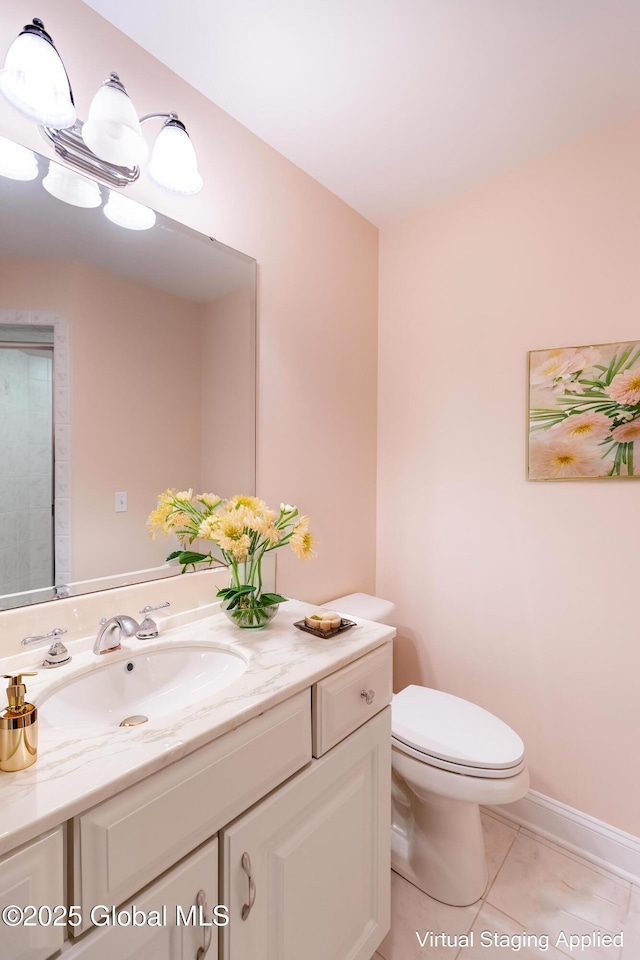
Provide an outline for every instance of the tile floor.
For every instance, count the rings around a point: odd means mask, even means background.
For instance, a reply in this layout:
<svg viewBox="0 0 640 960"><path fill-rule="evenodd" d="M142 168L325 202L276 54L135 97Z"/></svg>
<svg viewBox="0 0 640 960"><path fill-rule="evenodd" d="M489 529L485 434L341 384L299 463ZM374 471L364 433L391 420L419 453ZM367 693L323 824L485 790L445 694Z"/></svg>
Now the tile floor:
<svg viewBox="0 0 640 960"><path fill-rule="evenodd" d="M451 907L433 900L397 874L392 873L391 930L371 960L536 960L544 957L554 960L640 960L640 888L530 832L492 814L482 813L489 875L488 887L483 899L468 907ZM570 936L593 935L594 931L622 936L623 945L571 946ZM474 946L448 945L441 937L421 946L416 933L423 939L428 931L454 938L474 932Z"/></svg>

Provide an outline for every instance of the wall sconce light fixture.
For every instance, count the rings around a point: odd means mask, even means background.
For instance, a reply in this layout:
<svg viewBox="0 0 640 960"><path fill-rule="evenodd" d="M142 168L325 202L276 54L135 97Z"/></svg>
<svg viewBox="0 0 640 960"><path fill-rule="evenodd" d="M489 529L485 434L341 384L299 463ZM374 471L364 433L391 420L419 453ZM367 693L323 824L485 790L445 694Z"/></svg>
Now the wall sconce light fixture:
<svg viewBox="0 0 640 960"><path fill-rule="evenodd" d="M139 118L124 86L116 73L111 73L93 98L85 124L77 118L71 85L64 65L52 40L41 20L36 18L26 26L9 48L0 77L0 92L10 104L24 116L38 123L44 135L64 161L114 187L122 187L137 180L149 150L140 126L153 119L163 119L163 126L156 140L147 173L154 183L168 192L180 195L192 195L202 190L203 182L198 170L196 154L184 125L175 113L153 113Z"/></svg>

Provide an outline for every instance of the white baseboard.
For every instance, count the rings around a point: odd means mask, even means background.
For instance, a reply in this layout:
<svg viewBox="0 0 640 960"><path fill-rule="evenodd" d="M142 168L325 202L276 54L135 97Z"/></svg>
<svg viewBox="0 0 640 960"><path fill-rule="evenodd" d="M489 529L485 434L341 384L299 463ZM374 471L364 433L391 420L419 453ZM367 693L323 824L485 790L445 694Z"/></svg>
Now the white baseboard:
<svg viewBox="0 0 640 960"><path fill-rule="evenodd" d="M566 805L530 789L522 800L513 803L488 808L497 815L517 823L625 879L637 884L640 883L640 839Z"/></svg>

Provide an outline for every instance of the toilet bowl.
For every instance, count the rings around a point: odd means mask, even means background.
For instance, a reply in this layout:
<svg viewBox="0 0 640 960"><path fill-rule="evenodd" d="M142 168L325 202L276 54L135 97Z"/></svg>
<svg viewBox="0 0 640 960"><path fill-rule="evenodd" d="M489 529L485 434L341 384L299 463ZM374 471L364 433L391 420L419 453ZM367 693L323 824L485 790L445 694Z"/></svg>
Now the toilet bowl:
<svg viewBox="0 0 640 960"><path fill-rule="evenodd" d="M433 689L412 685L395 695L392 702L392 775L393 779L392 867L436 900L456 906L469 905L482 896L488 880L479 804L499 805L520 799L528 791L529 782L522 741L514 731L491 713L465 700Z"/></svg>
<svg viewBox="0 0 640 960"><path fill-rule="evenodd" d="M530 784L522 740L507 724L477 705L435 689L411 685L392 698L392 801L391 868L438 901L457 906L468 905L478 900L484 893L488 879L479 804L496 805L513 802L523 797ZM343 614L389 622L395 609L393 604L364 594L354 594L331 601L326 605Z"/></svg>

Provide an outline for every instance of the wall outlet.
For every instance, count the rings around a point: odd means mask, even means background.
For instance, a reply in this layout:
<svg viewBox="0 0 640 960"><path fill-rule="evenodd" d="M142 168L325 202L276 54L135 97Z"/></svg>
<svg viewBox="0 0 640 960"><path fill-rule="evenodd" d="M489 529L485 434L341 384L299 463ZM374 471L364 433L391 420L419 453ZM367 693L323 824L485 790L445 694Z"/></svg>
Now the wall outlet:
<svg viewBox="0 0 640 960"><path fill-rule="evenodd" d="M127 501L127 492L115 492L115 512L125 512L128 510Z"/></svg>

